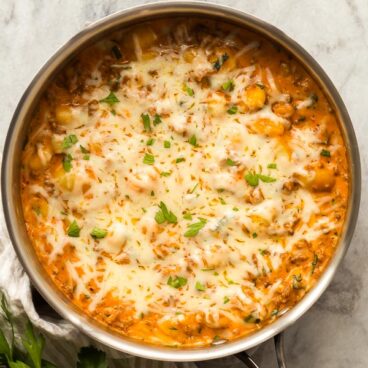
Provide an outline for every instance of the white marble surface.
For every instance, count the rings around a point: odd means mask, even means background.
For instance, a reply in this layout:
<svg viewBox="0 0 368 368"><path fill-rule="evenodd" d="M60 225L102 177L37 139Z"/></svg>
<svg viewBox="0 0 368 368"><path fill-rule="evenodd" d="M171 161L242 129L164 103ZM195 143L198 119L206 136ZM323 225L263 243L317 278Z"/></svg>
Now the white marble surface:
<svg viewBox="0 0 368 368"><path fill-rule="evenodd" d="M368 0L358 0L221 0L216 2L240 9L266 20L280 28L306 48L319 61L339 90L351 115L360 146L362 163L363 183L362 204L357 228L349 251L332 284L316 305L300 320L286 332L286 345L289 367L308 368L314 367L333 368L368 368L368 310L368 250L366 238L368 230L368 193L366 189L368 149L367 109L368 101ZM22 93L42 64L65 42L89 22L118 10L134 5L149 2L138 0L95 0L0 0L0 9L0 144L2 148L9 122ZM265 367L274 367L272 343L265 343L257 355Z"/></svg>

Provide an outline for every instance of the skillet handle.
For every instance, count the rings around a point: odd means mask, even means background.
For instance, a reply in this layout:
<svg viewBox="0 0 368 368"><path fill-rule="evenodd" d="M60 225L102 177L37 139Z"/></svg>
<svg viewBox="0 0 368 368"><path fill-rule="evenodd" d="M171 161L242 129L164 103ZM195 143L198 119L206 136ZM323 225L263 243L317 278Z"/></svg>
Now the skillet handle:
<svg viewBox="0 0 368 368"><path fill-rule="evenodd" d="M286 363L284 349L284 335L285 334L281 333L274 337L275 348L278 366L278 368L287 368ZM245 352L242 352L235 355L238 359L242 361L249 368L260 368L249 355Z"/></svg>

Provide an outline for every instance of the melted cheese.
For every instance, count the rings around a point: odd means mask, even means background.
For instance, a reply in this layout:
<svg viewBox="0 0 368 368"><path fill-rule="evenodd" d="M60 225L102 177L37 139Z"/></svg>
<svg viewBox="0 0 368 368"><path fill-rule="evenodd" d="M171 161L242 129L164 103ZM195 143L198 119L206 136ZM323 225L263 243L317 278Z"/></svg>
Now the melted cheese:
<svg viewBox="0 0 368 368"><path fill-rule="evenodd" d="M338 227L329 214L323 215L317 196L301 183L291 192L285 192L285 185L299 177L311 176L311 168L320 161L321 135L319 129L294 126L290 128L290 120L274 113L272 105L275 101L288 101L269 68L260 69L253 65L229 70L223 67L215 73L204 49L198 48L191 63L185 60L186 47L166 51L151 58L146 58L138 36L133 34L133 43L137 61L131 61L128 68L119 68L120 88L114 92L116 100L112 105L101 101L111 92L97 65L85 83L84 101L100 101L91 115L84 106L70 106L71 121L62 133L54 133L53 141L61 142L72 135L79 141L61 150L62 154L72 156L71 169L66 172L62 170L48 176L48 183L54 188L51 192L38 183L31 186L33 195L41 196L48 204L47 216L37 218L46 231L46 242L52 248L47 257L49 262L55 262L64 253L66 246L73 246L74 256L65 263L69 276L74 285L74 298L88 297L88 311L93 314L109 295L129 305L135 318L155 313L160 316L160 323L180 320L177 313L188 314L204 313L207 324L219 328L222 316L239 323L243 323L236 309L262 316L269 314L269 305L283 286L283 278L273 279L268 287L260 288L254 280L260 277L277 273L284 263L284 258L301 241L312 242ZM268 84L268 98L259 110L249 111L243 105L248 88L263 81ZM280 136L261 132L255 128L259 121L284 127L281 132L288 130L287 145ZM158 223L156 217L162 201L176 217L177 223ZM236 57L249 53L260 46L257 40L239 50ZM68 236L67 228L75 220L81 230L77 237ZM188 238L185 233L193 223L203 223L197 234ZM103 229L106 235L101 240L91 236L94 228ZM40 145L37 152L43 164L50 159ZM178 277L186 282L176 289L169 280ZM209 75L211 79L210 87L204 87L197 81ZM221 86L229 80L233 81L233 90L224 92ZM247 174L258 177L256 185L246 180ZM297 104L297 110L310 106L307 100ZM144 126L142 116L149 116L150 128ZM235 114L228 113L231 106L239 106ZM93 281L97 287L91 292L87 285ZM148 165L144 157L148 155L155 160ZM339 149L338 144L330 147L332 153ZM156 114L160 116L160 123L154 122ZM325 195L325 203L331 200L331 195ZM41 246L45 239L34 239Z"/></svg>

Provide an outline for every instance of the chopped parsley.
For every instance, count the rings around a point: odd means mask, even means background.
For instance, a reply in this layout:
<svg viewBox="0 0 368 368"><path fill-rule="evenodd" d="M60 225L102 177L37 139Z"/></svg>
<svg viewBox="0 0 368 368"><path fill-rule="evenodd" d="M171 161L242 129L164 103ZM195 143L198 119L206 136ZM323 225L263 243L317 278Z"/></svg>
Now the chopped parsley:
<svg viewBox="0 0 368 368"><path fill-rule="evenodd" d="M224 299L223 303L226 304L230 301L229 297L225 296Z"/></svg>
<svg viewBox="0 0 368 368"><path fill-rule="evenodd" d="M153 155L151 154L146 153L143 159L143 163L149 165L153 165L155 161L155 159Z"/></svg>
<svg viewBox="0 0 368 368"><path fill-rule="evenodd" d="M205 285L198 281L197 281L195 285L196 290L199 291L205 291L206 287L205 289Z"/></svg>
<svg viewBox="0 0 368 368"><path fill-rule="evenodd" d="M265 183L271 183L276 181L276 179L270 176L263 175L261 174L257 174L253 172L248 172L244 177L247 182L249 185L254 187L258 186L260 180Z"/></svg>
<svg viewBox="0 0 368 368"><path fill-rule="evenodd" d="M170 171L168 172L162 172L161 171L160 176L165 177L166 177L170 176L172 172Z"/></svg>
<svg viewBox="0 0 368 368"><path fill-rule="evenodd" d="M267 168L270 169L277 169L277 164L275 163L271 163L267 165Z"/></svg>
<svg viewBox="0 0 368 368"><path fill-rule="evenodd" d="M232 115L237 113L238 111L238 107L235 105L234 105L227 110L227 113Z"/></svg>
<svg viewBox="0 0 368 368"><path fill-rule="evenodd" d="M90 234L93 238L97 239L101 239L106 237L107 233L108 233L107 230L103 229L101 229L96 227L94 228L93 228Z"/></svg>
<svg viewBox="0 0 368 368"><path fill-rule="evenodd" d="M185 213L183 216L184 219L187 220L192 220L192 215L189 213Z"/></svg>
<svg viewBox="0 0 368 368"><path fill-rule="evenodd" d="M90 159L90 155L89 154L85 154L84 156L83 154L83 160L89 160Z"/></svg>
<svg viewBox="0 0 368 368"><path fill-rule="evenodd" d="M80 229L81 230L76 221L75 219L69 226L67 232L68 236L71 237L79 237L80 233Z"/></svg>
<svg viewBox="0 0 368 368"><path fill-rule="evenodd" d="M151 131L150 118L148 114L143 114L142 112L141 117L143 124L145 132L146 131Z"/></svg>
<svg viewBox="0 0 368 368"><path fill-rule="evenodd" d="M155 218L156 222L159 224L161 224L167 221L169 223L177 223L177 217L172 213L174 212L169 211L167 207L164 202L161 201L159 205L160 210L156 213Z"/></svg>
<svg viewBox="0 0 368 368"><path fill-rule="evenodd" d="M200 221L192 224L188 225L187 231L184 234L185 237L192 237L196 236L199 232L205 225L207 221L206 219L200 218Z"/></svg>
<svg viewBox="0 0 368 368"><path fill-rule="evenodd" d="M311 264L311 274L313 274L317 265L317 264L319 260L318 256L316 255L318 254L314 254L314 256L313 260Z"/></svg>
<svg viewBox="0 0 368 368"><path fill-rule="evenodd" d="M80 149L83 154L89 154L90 152L90 151L86 149L86 148L81 145L80 144Z"/></svg>
<svg viewBox="0 0 368 368"><path fill-rule="evenodd" d="M65 172L70 172L72 168L72 163L73 157L69 154L68 154L64 156L63 161L63 167Z"/></svg>
<svg viewBox="0 0 368 368"><path fill-rule="evenodd" d="M193 135L189 138L188 143L189 143L195 147L197 146L197 139L195 135Z"/></svg>
<svg viewBox="0 0 368 368"><path fill-rule="evenodd" d="M164 148L170 148L171 146L171 142L166 140L164 142Z"/></svg>
<svg viewBox="0 0 368 368"><path fill-rule="evenodd" d="M168 285L172 287L177 289L182 287L186 285L187 283L187 279L183 277L179 276L175 276L175 277L170 276L167 282L167 286Z"/></svg>
<svg viewBox="0 0 368 368"><path fill-rule="evenodd" d="M155 140L152 138L151 138L147 140L146 145L148 146L152 146L154 144Z"/></svg>
<svg viewBox="0 0 368 368"><path fill-rule="evenodd" d="M109 104L111 106L112 106L120 101L112 91L111 91L109 95L106 97L100 100L99 102L101 102Z"/></svg>
<svg viewBox="0 0 368 368"><path fill-rule="evenodd" d="M222 88L225 91L233 91L234 87L234 83L233 80L228 80L227 82L223 83Z"/></svg>
<svg viewBox="0 0 368 368"><path fill-rule="evenodd" d="M331 157L331 154L329 150L323 149L322 150L320 154L321 156L326 157Z"/></svg>
<svg viewBox="0 0 368 368"><path fill-rule="evenodd" d="M278 309L274 309L271 313L271 316L275 316L278 315L279 311Z"/></svg>
<svg viewBox="0 0 368 368"><path fill-rule="evenodd" d="M244 178L246 178L245 179L249 185L254 187L258 186L259 182L259 178L258 174L252 173L250 172L246 174Z"/></svg>
<svg viewBox="0 0 368 368"><path fill-rule="evenodd" d="M252 238L254 238L254 239L258 237L258 234L255 232L252 233Z"/></svg>
<svg viewBox="0 0 368 368"><path fill-rule="evenodd" d="M62 146L63 149L67 149L71 147L76 143L78 142L78 139L76 135L72 134L67 136L66 136L63 141Z"/></svg>
<svg viewBox="0 0 368 368"><path fill-rule="evenodd" d="M184 162L185 160L185 158L181 157L176 159L176 163Z"/></svg>
<svg viewBox="0 0 368 368"><path fill-rule="evenodd" d="M195 96L194 95L194 90L188 86L186 84L185 86L185 90L187 94L191 97Z"/></svg>
<svg viewBox="0 0 368 368"><path fill-rule="evenodd" d="M237 165L236 162L229 158L227 159L226 160L226 164L229 166L236 166Z"/></svg>
<svg viewBox="0 0 368 368"><path fill-rule="evenodd" d="M256 323L256 324L261 322L261 320L257 317L256 317L252 314L251 314L244 318L244 320L246 323Z"/></svg>
<svg viewBox="0 0 368 368"><path fill-rule="evenodd" d="M155 113L153 120L153 125L156 126L162 122L160 115L156 114Z"/></svg>
<svg viewBox="0 0 368 368"><path fill-rule="evenodd" d="M213 68L217 71L219 71L222 66L229 58L228 54L226 53L225 53L219 57L213 64Z"/></svg>

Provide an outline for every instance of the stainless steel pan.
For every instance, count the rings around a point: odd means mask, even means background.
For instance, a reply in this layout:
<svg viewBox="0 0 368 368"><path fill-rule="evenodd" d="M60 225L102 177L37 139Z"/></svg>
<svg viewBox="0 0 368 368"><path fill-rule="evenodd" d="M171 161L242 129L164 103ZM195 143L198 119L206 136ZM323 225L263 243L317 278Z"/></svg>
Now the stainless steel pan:
<svg viewBox="0 0 368 368"><path fill-rule="evenodd" d="M361 181L359 152L352 124L342 100L333 84L319 65L304 49L278 29L254 17L231 8L212 4L186 1L148 4L118 12L90 25L74 37L55 53L36 75L19 102L10 125L5 145L2 166L2 197L6 221L10 236L18 256L34 285L50 305L62 316L71 322L89 336L115 349L141 357L166 361L195 361L219 358L238 353L254 347L284 330L304 314L317 300L328 286L347 250L352 237L357 218L360 199ZM276 321L253 334L232 342L201 349L178 349L150 346L119 336L93 321L72 305L57 289L45 273L38 260L26 232L21 205L19 175L21 152L25 142L27 124L38 99L48 85L48 81L82 48L109 33L119 28L153 18L176 16L193 16L193 15L218 19L238 26L242 26L259 33L288 50L309 72L321 86L340 119L342 131L348 148L348 157L350 165L350 199L343 234L331 262L312 290L293 308ZM252 367L247 357L239 356ZM282 354L279 350L280 360Z"/></svg>

